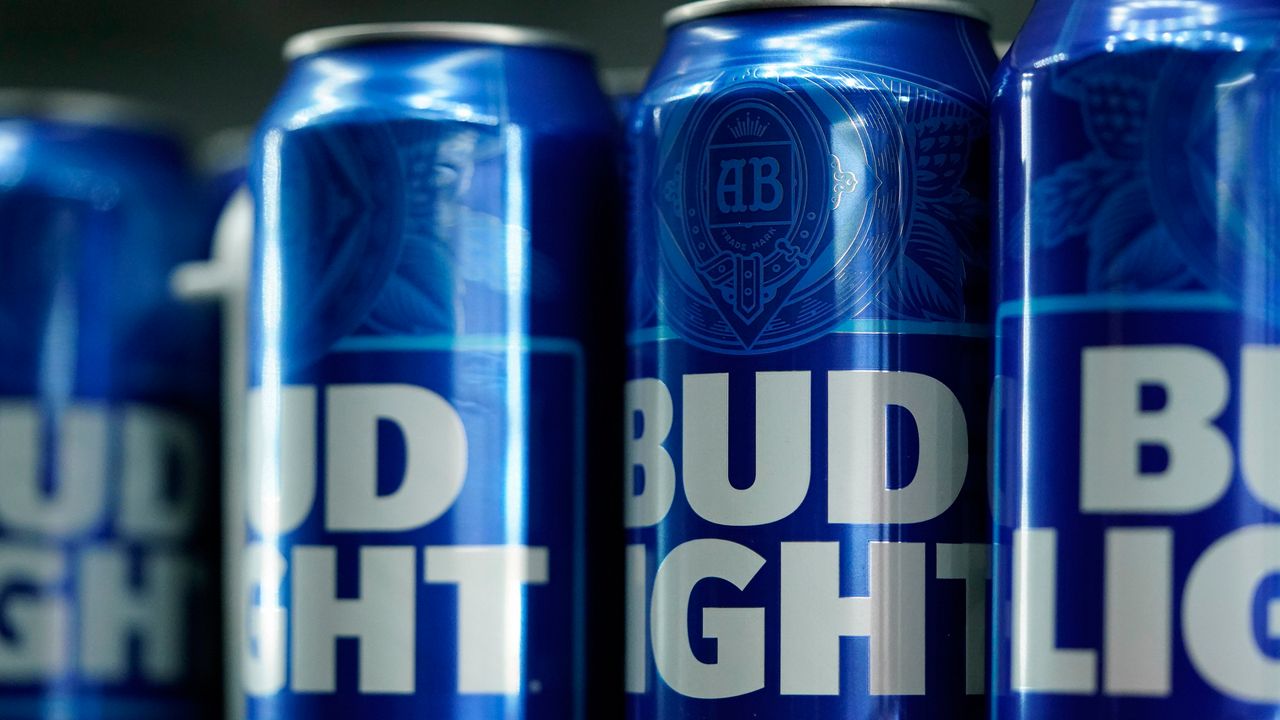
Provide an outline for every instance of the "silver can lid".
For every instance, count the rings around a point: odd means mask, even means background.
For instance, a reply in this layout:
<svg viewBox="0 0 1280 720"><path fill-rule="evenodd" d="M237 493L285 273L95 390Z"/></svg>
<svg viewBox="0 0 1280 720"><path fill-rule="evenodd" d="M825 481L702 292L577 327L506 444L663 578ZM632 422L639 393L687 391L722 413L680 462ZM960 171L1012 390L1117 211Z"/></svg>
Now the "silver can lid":
<svg viewBox="0 0 1280 720"><path fill-rule="evenodd" d="M174 114L146 103L103 92L65 89L11 88L0 88L0 116L28 118L83 125L133 130L156 134L180 135L177 118Z"/></svg>
<svg viewBox="0 0 1280 720"><path fill-rule="evenodd" d="M502 24L455 22L396 22L392 23L373 23L338 26L310 30L291 37L283 47L283 58L290 61L312 54L343 47L393 42L421 41L460 42L512 46L545 47L568 50L590 54L590 48L570 35L544 29Z"/></svg>
<svg viewBox="0 0 1280 720"><path fill-rule="evenodd" d="M664 25L668 28L691 21L726 14L755 11L803 8L832 7L847 7L905 9L939 12L969 17L990 25L990 17L983 9L966 0L696 0L671 9L663 15Z"/></svg>

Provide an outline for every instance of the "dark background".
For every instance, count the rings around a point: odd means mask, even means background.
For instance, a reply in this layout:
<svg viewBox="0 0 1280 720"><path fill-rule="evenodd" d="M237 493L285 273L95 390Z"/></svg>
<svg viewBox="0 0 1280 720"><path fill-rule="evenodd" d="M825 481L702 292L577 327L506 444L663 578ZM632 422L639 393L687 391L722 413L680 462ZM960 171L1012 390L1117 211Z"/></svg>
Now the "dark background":
<svg viewBox="0 0 1280 720"><path fill-rule="evenodd" d="M75 88L114 91L165 105L177 111L190 132L197 137L230 125L250 123L270 98L284 69L278 50L286 38L296 32L326 25L387 20L473 20L537 25L562 29L584 38L598 50L601 67L650 65L662 43L661 13L678 0L222 0L0 0L0 85ZM1032 0L976 0L994 17L994 37L1010 39L1023 20Z"/></svg>

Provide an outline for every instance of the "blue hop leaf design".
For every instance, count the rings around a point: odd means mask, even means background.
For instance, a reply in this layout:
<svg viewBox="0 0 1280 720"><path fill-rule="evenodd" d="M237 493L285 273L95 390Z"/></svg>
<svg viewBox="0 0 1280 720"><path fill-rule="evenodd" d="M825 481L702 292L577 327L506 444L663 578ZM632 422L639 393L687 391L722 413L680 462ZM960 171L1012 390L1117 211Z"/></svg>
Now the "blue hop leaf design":
<svg viewBox="0 0 1280 720"><path fill-rule="evenodd" d="M1081 160L1065 164L1049 177L1036 182L1032 190L1032 205L1043 220L1036 225L1031 241L1037 248L1051 248L1059 246L1066 240L1089 233L1103 203L1133 174L1132 165L1112 159L1100 153L1094 153Z"/></svg>
<svg viewBox="0 0 1280 720"><path fill-rule="evenodd" d="M964 287L967 272L986 265L985 250L979 249L985 205L971 194L971 156L983 123L972 109L952 103L941 103L924 93L907 105L909 155L913 158L911 219L905 236L899 239L895 260L883 278L888 290L876 301L885 315L912 319L962 321L966 312Z"/></svg>
<svg viewBox="0 0 1280 720"><path fill-rule="evenodd" d="M916 163L916 191L924 196L939 199L945 197L960 184L967 171L973 131L973 118L968 115L940 114L919 120L913 127Z"/></svg>
<svg viewBox="0 0 1280 720"><path fill-rule="evenodd" d="M1145 185L1138 180L1123 186L1104 200L1093 221L1088 237L1089 256L1088 283L1090 291L1111 292L1182 289L1194 284L1194 275L1181 255L1174 250L1174 241L1156 220Z"/></svg>
<svg viewBox="0 0 1280 720"><path fill-rule="evenodd" d="M283 284L285 306L291 309L282 326L283 340L294 368L309 364L339 338L358 329L396 267L404 243L407 208L412 204L401 189L404 178L399 160L395 125L350 122L307 128L291 134L282 149L282 166L296 169L282 178L288 192L281 192L281 250L289 276Z"/></svg>
<svg viewBox="0 0 1280 720"><path fill-rule="evenodd" d="M962 188L956 188L944 201L930 205L930 213L947 228L968 266L986 268L990 262L987 254L985 217L987 211L986 204Z"/></svg>
<svg viewBox="0 0 1280 720"><path fill-rule="evenodd" d="M920 216L915 219L912 232L899 257L885 278L892 294L896 313L901 316L933 320L962 320L964 316L964 301L963 290L965 267L960 249L947 229L933 217Z"/></svg>
<svg viewBox="0 0 1280 720"><path fill-rule="evenodd" d="M429 289L416 284L411 279L400 276L392 276L380 292L377 304L364 319L362 330L380 333L413 333L452 332L457 328L454 310L447 295L431 293Z"/></svg>
<svg viewBox="0 0 1280 720"><path fill-rule="evenodd" d="M1095 146L1113 158L1136 159L1142 157L1144 137L1151 118L1150 108L1153 88L1160 69L1160 61L1145 53L1130 54L1109 54L1075 65L1054 79L1056 92L1079 102L1085 128Z"/></svg>

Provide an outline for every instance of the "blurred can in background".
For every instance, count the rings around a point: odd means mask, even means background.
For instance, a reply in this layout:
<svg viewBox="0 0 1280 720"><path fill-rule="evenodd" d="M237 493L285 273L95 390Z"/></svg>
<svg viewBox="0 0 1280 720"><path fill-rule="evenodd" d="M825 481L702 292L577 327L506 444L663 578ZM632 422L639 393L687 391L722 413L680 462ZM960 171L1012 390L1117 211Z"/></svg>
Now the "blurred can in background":
<svg viewBox="0 0 1280 720"><path fill-rule="evenodd" d="M613 106L616 115L624 125L628 122L637 100L645 85L648 69L644 67L618 67L605 69L601 74L602 85Z"/></svg>
<svg viewBox="0 0 1280 720"><path fill-rule="evenodd" d="M1192 718L1273 719L1280 715L1280 333L1280 6L1270 0L1042 0L998 72L994 112L998 193L997 254L996 529L995 717L1001 720Z"/></svg>
<svg viewBox="0 0 1280 720"><path fill-rule="evenodd" d="M253 136L253 127L242 126L225 128L209 136L199 143L196 152L199 176L203 186L202 193L204 199L207 227L215 228L232 197L245 183L250 144Z"/></svg>
<svg viewBox="0 0 1280 720"><path fill-rule="evenodd" d="M984 691L989 522L984 470L989 349L985 228L988 76L996 64L986 27L973 7L961 2L774 2L713 0L671 10L667 45L631 122L630 361L626 395L627 640L625 677L630 718L979 718L986 710Z"/></svg>
<svg viewBox="0 0 1280 720"><path fill-rule="evenodd" d="M139 108L114 98L90 94L9 91L0 93L0 713L9 718L218 717L218 620L216 551L217 409L217 326L211 310L183 306L168 295L168 270L208 252L197 222L196 189L182 143Z"/></svg>
<svg viewBox="0 0 1280 720"><path fill-rule="evenodd" d="M222 535L221 554L223 647L234 650L240 643L244 604L240 602L244 540L245 474L245 387L247 383L247 300L250 250L253 233L252 201L245 184L252 127L232 127L220 131L203 140L196 148L197 173L200 184L200 224L211 240L210 256L178 265L169 278L175 295L188 302L218 307L222 328L221 359L221 446L222 450L221 507L236 509L222 514ZM222 654L223 698L230 720L244 716L239 652L226 652Z"/></svg>
<svg viewBox="0 0 1280 720"><path fill-rule="evenodd" d="M258 131L249 172L257 221L250 285L247 545L245 553L244 681L250 718L585 718L614 714L586 708L589 688L618 703L616 643L592 634L606 648L587 663L588 625L621 629L618 495L596 508L587 487L607 488L621 447L614 393L593 391L620 384L620 307L615 276L616 131L590 56L571 41L544 31L493 25L425 23L341 27L302 34L285 47L292 69ZM589 571L597 553L618 571L616 581Z"/></svg>

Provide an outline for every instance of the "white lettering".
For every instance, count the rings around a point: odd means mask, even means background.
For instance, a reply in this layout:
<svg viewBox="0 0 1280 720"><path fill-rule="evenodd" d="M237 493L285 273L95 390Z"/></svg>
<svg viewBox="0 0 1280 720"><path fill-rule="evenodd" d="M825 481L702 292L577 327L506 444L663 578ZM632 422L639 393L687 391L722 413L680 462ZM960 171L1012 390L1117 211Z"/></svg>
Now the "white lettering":
<svg viewBox="0 0 1280 720"><path fill-rule="evenodd" d="M71 612L67 602L48 587L64 581L66 570L63 554L53 549L0 542L0 612L13 632L11 639L0 635L0 681L15 683L32 682L61 674L68 665L67 649L71 620ZM30 583L40 589L38 596L6 595L2 592L9 584Z"/></svg>
<svg viewBox="0 0 1280 720"><path fill-rule="evenodd" d="M665 517L674 500L676 484L674 464L670 455L661 444L667 437L673 422L673 404L669 390L660 380L649 378L629 381L626 385L626 408L625 421L627 489L625 504L625 524L627 528L654 526ZM637 469L643 469L643 489L637 493ZM637 434L637 415L642 421L641 433Z"/></svg>
<svg viewBox="0 0 1280 720"><path fill-rule="evenodd" d="M651 642L658 673L673 690L688 697L710 699L739 696L764 687L764 609L707 607L702 610L703 636L717 642L716 662L705 663L695 656L690 646L688 622L690 594L698 583L709 578L722 579L743 590L766 561L750 549L736 543L715 539L700 539L686 542L673 549L659 566L654 582L650 613Z"/></svg>
<svg viewBox="0 0 1280 720"><path fill-rule="evenodd" d="M840 542L783 542L781 548L781 690L782 694L833 695L840 694L840 637L870 637L869 683L871 695L919 695L925 693L925 545L918 543L870 542L869 597L843 597L840 593Z"/></svg>
<svg viewBox="0 0 1280 720"><path fill-rule="evenodd" d="M756 372L756 477L749 487L740 489L731 484L729 476L729 378L727 374L686 375L683 380L684 400L682 452L685 489L690 506L700 516L710 522L728 526L752 526L775 522L792 514L804 500L810 482L810 375L806 372Z"/></svg>
<svg viewBox="0 0 1280 720"><path fill-rule="evenodd" d="M283 387L279 392L260 389L250 390L246 407L247 503L247 519L250 527L269 536L288 533L300 526L310 513L314 502L316 479L316 389L310 386ZM266 417L278 419L269 428L265 422Z"/></svg>
<svg viewBox="0 0 1280 720"><path fill-rule="evenodd" d="M1241 457L1244 479L1253 495L1272 510L1280 511L1280 437L1276 437L1280 424L1280 347L1253 346L1244 348L1242 359L1242 387L1248 390L1241 394Z"/></svg>
<svg viewBox="0 0 1280 720"><path fill-rule="evenodd" d="M939 543L936 548L937 576L944 579L960 580L964 581L966 604L965 649L966 665L966 694L978 695L985 693L987 625L987 584L991 579L990 544L961 544Z"/></svg>
<svg viewBox="0 0 1280 720"><path fill-rule="evenodd" d="M1057 530L1038 528L1020 528L1013 532L1013 606L1011 636L1011 686L1014 691L1071 694L1093 694L1096 690L1096 652L1088 649L1061 649L1056 646L1055 628L1057 616Z"/></svg>
<svg viewBox="0 0 1280 720"><path fill-rule="evenodd" d="M243 573L240 597L246 608L240 643L242 678L246 694L259 697L271 696L285 687L285 644L288 628L288 614L281 604L280 590L286 571L286 560L277 548L260 543L251 543L244 549L242 569ZM259 596L257 604L252 601L255 593Z"/></svg>
<svg viewBox="0 0 1280 720"><path fill-rule="evenodd" d="M333 531L360 531L383 532L409 530L428 524L447 511L461 491L467 468L467 438L459 415L445 399L432 391L408 385L381 384L332 386L327 390L327 438L326 527ZM392 421L402 432L405 445L405 467L402 481L397 490L384 496L377 493L377 429L379 420Z"/></svg>
<svg viewBox="0 0 1280 720"><path fill-rule="evenodd" d="M153 682L171 682L179 679L185 668L186 643L184 615L194 575L187 563L173 553L152 549L141 556L141 583L135 587L130 581L129 553L123 545L95 546L80 555L78 583L83 592L92 593L92 598L83 597L81 604L81 641L79 645L81 669L87 677L104 682L119 682L128 679L130 638L136 639L140 648L141 676Z"/></svg>
<svg viewBox="0 0 1280 720"><path fill-rule="evenodd" d="M648 589L647 584L647 550L643 544L633 544L626 547L625 575L626 579L625 612L625 691L629 693L645 693L648 685L647 666L647 632L646 602Z"/></svg>
<svg viewBox="0 0 1280 720"><path fill-rule="evenodd" d="M1105 629L1105 690L1109 695L1168 696L1171 686L1172 581L1173 535L1169 528L1114 528L1106 532Z"/></svg>
<svg viewBox="0 0 1280 720"><path fill-rule="evenodd" d="M123 458L119 531L138 538L181 539L189 535L194 524L204 474L199 436L191 424L176 414L144 407L132 406L125 409L123 415ZM167 471L172 462L172 472Z"/></svg>
<svg viewBox="0 0 1280 720"><path fill-rule="evenodd" d="M458 629L458 692L462 694L516 694L521 692L524 654L521 650L521 641L526 632L523 609L526 585L545 585L549 580L548 551L542 547L506 546L479 546L428 547L425 551L425 582L457 585Z"/></svg>
<svg viewBox="0 0 1280 720"><path fill-rule="evenodd" d="M828 436L829 477L828 516L830 523L869 524L897 524L920 523L939 516L953 504L963 487L968 465L968 432L963 411L954 394L939 381L926 375L902 372L840 371L829 373ZM903 408L914 418L921 450L913 479L903 487L889 490L887 479L888 430L886 412L889 405Z"/></svg>
<svg viewBox="0 0 1280 720"><path fill-rule="evenodd" d="M1221 691L1246 701L1271 704L1280 702L1280 660L1262 652L1256 643L1253 620L1253 604L1259 583L1280 572L1280 525L1254 525L1239 529L1217 541L1204 552L1194 565L1186 583L1182 612L1182 634L1192 663L1209 684ZM1274 615L1279 601L1272 599L1268 614Z"/></svg>
<svg viewBox="0 0 1280 720"><path fill-rule="evenodd" d="M28 402L0 401L0 467L5 468L5 481L0 483L0 524L16 531L63 536L77 535L92 530L102 522L107 498L106 476L107 466L108 417L106 408L98 405L73 405L60 414L56 429L57 449L57 464L54 487L47 493L42 487L39 457L43 446L40 414L36 406Z"/></svg>
<svg viewBox="0 0 1280 720"><path fill-rule="evenodd" d="M415 549L410 547L361 547L359 554L360 597L356 600L335 598L337 584L336 551L328 547L294 546L291 559L293 620L290 655L292 662L292 689L298 692L334 692L336 683L336 638L353 637L359 640L358 688L361 693L413 693L414 687L416 638L415 629Z"/></svg>
<svg viewBox="0 0 1280 720"><path fill-rule="evenodd" d="M1228 488L1232 472L1232 449L1226 436L1211 423L1222 413L1228 398L1228 380L1222 364L1208 351L1188 346L1092 347L1083 352L1081 435L1081 511L1088 513L1129 513L1182 514L1204 509L1217 501ZM1167 467L1159 472L1141 472L1140 455L1143 445L1159 446L1167 455ZM1162 388L1166 401L1161 409L1143 410L1139 399L1144 386Z"/></svg>

